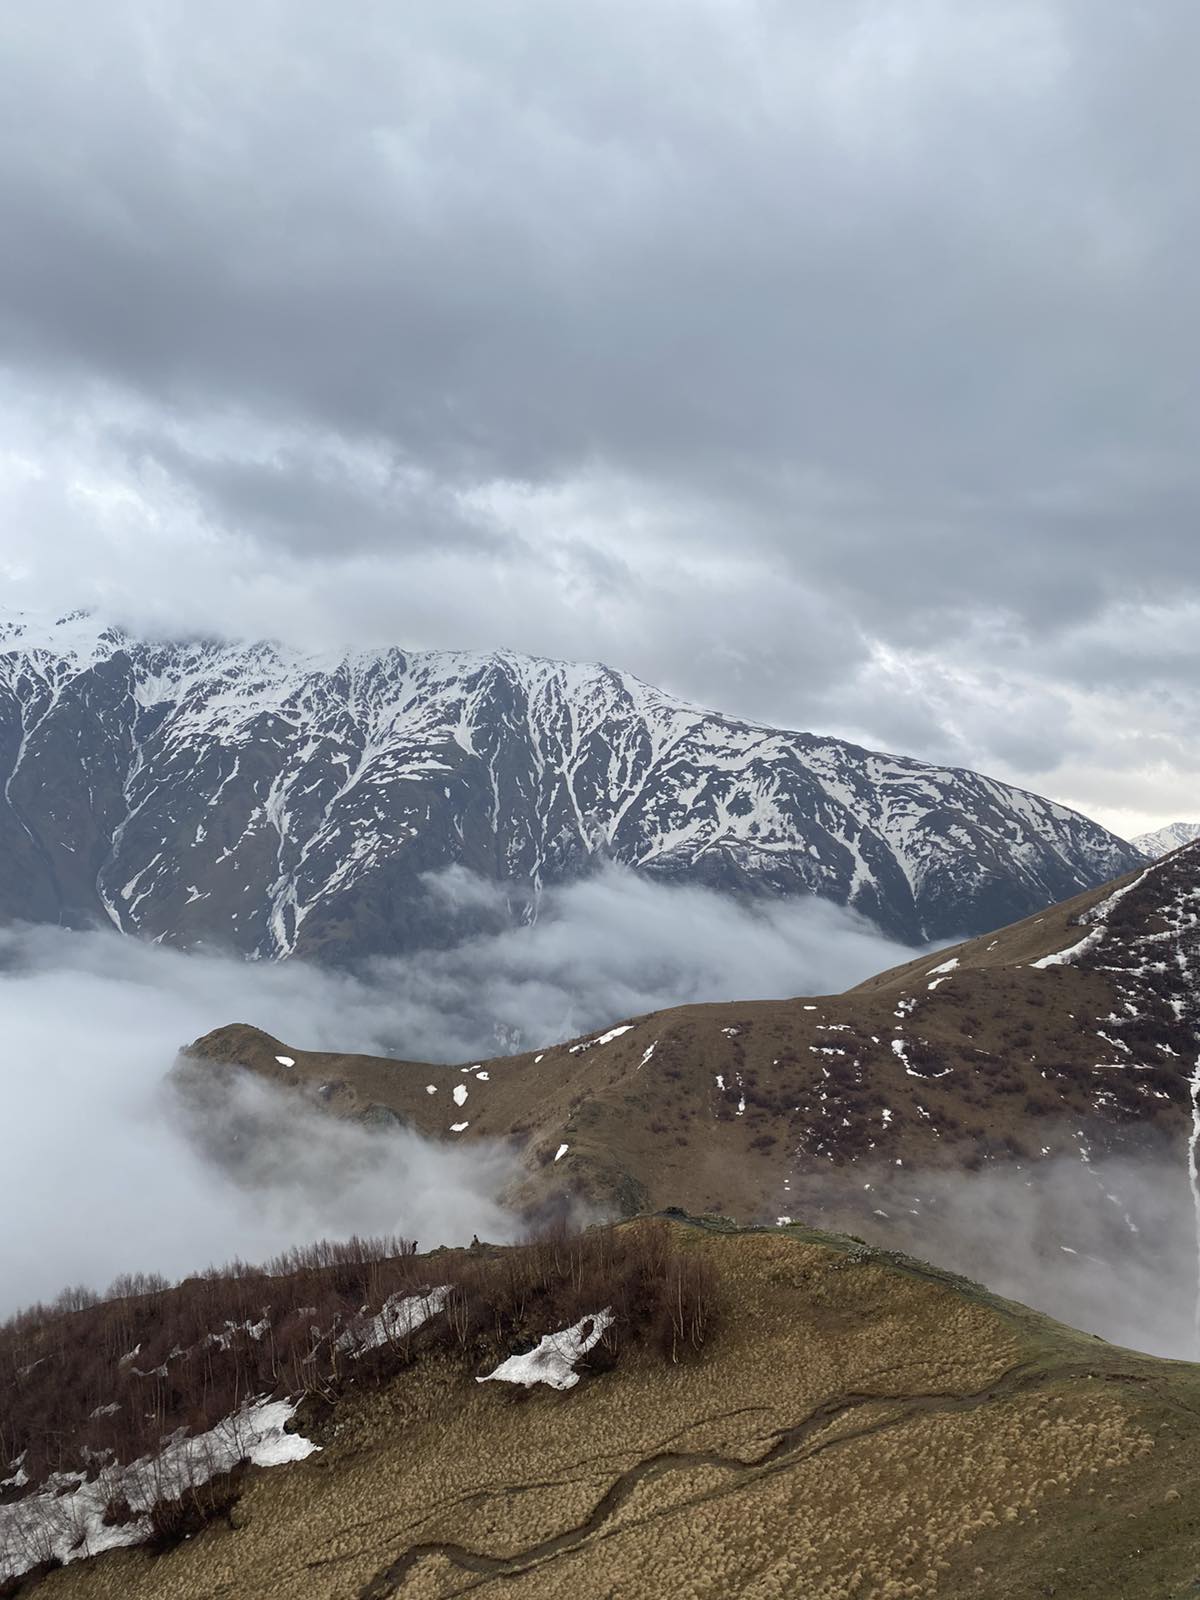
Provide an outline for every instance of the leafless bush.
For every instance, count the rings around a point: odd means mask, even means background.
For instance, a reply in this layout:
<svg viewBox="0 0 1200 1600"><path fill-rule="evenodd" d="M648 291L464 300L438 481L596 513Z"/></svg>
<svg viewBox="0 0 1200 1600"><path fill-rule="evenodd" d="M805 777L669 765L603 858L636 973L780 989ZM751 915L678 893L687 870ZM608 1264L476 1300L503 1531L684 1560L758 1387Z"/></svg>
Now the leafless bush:
<svg viewBox="0 0 1200 1600"><path fill-rule="evenodd" d="M218 1473L202 1482L186 1487L175 1497L158 1499L149 1512L150 1531L149 1546L154 1553L165 1553L213 1522L222 1519L230 1521L233 1508L240 1497L243 1468L239 1467Z"/></svg>
<svg viewBox="0 0 1200 1600"><path fill-rule="evenodd" d="M128 1277L113 1286L122 1292L103 1302L31 1308L0 1326L0 1476L20 1458L25 1482L4 1492L7 1499L32 1495L55 1473L85 1474L114 1524L128 1515L128 1507L180 1503L163 1514L156 1538L221 1508L186 1493L245 1452L231 1435L247 1402L260 1397L316 1395L332 1401L349 1385L386 1379L427 1351L439 1351L477 1365L608 1306L615 1316L593 1364L638 1346L676 1360L701 1346L713 1323L715 1292L706 1257L683 1246L664 1222L645 1220L630 1226L572 1233L561 1223L516 1248L443 1252L419 1259L405 1240L358 1240L293 1250L257 1270L236 1262L228 1272L197 1275L172 1288L139 1292L144 1280ZM170 1438L200 1442L215 1429L222 1446L210 1463L162 1446ZM438 1313L411 1318L382 1312L433 1293ZM70 1530L63 1526L45 1548L27 1551L26 1567L48 1558Z"/></svg>

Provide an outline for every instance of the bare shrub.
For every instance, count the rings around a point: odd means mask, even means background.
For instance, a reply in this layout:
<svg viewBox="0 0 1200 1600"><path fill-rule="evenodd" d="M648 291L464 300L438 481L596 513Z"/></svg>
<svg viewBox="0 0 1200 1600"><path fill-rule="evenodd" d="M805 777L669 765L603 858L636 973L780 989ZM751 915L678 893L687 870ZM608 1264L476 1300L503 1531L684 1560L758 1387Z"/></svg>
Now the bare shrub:
<svg viewBox="0 0 1200 1600"><path fill-rule="evenodd" d="M20 1460L22 1481L3 1492L7 1501L31 1496L61 1473L61 1497L43 1497L54 1526L21 1552L20 1567L33 1567L75 1536L73 1487L81 1478L97 1484L105 1522L123 1526L136 1506L156 1506L155 1537L160 1543L227 1511L230 1482L206 1495L191 1495L198 1483L218 1481L224 1468L250 1447L235 1436L247 1403L261 1398L315 1396L332 1403L350 1386L386 1380L427 1352L442 1352L477 1367L608 1307L615 1320L588 1359L594 1370L613 1363L625 1352L675 1360L700 1349L713 1324L716 1296L708 1259L660 1219L573 1233L560 1221L518 1247L438 1252L419 1259L407 1241L385 1239L322 1243L287 1253L257 1269L239 1261L165 1289L144 1289L144 1278L118 1279L115 1298L95 1303L75 1293L54 1306L29 1308L0 1327L0 1473ZM206 1460L202 1436L211 1433L220 1447ZM192 1449L163 1451L171 1439L194 1442ZM406 1301L422 1315L403 1315Z"/></svg>
<svg viewBox="0 0 1200 1600"><path fill-rule="evenodd" d="M240 1484L244 1469L239 1466L229 1471L219 1473L202 1483L187 1487L177 1497L157 1500L149 1512L150 1531L149 1546L154 1553L165 1553L219 1519L232 1522L231 1513L241 1494Z"/></svg>

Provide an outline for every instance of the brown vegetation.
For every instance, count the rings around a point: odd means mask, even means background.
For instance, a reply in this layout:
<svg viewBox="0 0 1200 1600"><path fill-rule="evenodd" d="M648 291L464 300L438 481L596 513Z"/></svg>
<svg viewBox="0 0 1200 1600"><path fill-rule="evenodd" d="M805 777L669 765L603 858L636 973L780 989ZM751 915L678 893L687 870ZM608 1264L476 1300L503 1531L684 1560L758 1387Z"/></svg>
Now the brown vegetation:
<svg viewBox="0 0 1200 1600"><path fill-rule="evenodd" d="M418 1259L403 1240L359 1239L295 1249L257 1269L238 1262L171 1287L148 1292L134 1279L121 1284L136 1291L101 1301L72 1292L63 1303L24 1311L0 1328L0 1463L22 1461L23 1483L3 1492L9 1500L31 1494L55 1472L89 1473L91 1465L149 1458L176 1429L200 1435L256 1397L317 1395L331 1401L348 1386L383 1381L425 1351L440 1349L478 1367L590 1314L610 1307L615 1321L589 1360L609 1365L633 1342L674 1361L699 1348L713 1324L715 1289L708 1259L680 1249L663 1223L648 1222L634 1229L595 1228L578 1235L560 1229L505 1250L440 1251ZM445 1290L443 1310L415 1329L373 1321L388 1301ZM156 1538L223 1508L208 1494L162 1505L155 1513ZM128 1509L113 1503L106 1520L120 1522Z"/></svg>
<svg viewBox="0 0 1200 1600"><path fill-rule="evenodd" d="M307 1463L245 1475L232 1523L187 1539L164 1557L121 1551L49 1575L45 1600L201 1600L221 1593L245 1600L447 1600L465 1593L547 1600L574 1594L687 1600L1025 1600L1043 1594L1152 1600L1186 1591L1200 1554L1186 1487L1200 1467L1200 1382L1195 1369L1112 1349L917 1265L794 1229L751 1233L668 1223L667 1255L706 1260L721 1284L721 1336L674 1367L635 1350L565 1395L478 1384L454 1347L433 1348L378 1383L353 1384L304 1426L323 1448ZM548 1242L512 1269L518 1283L568 1280L586 1266ZM619 1267L625 1253L605 1243L592 1265ZM510 1252L474 1251L467 1263L501 1263Z"/></svg>

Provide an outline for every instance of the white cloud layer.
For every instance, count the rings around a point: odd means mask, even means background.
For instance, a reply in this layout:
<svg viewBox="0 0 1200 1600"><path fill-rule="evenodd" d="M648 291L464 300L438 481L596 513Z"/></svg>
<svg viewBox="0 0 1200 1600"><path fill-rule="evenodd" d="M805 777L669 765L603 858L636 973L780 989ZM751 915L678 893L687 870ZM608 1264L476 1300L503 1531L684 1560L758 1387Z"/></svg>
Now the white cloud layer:
<svg viewBox="0 0 1200 1600"><path fill-rule="evenodd" d="M356 1050L443 1061L462 1060L571 1036L626 1015L677 1002L837 989L909 955L850 914L816 901L741 908L706 890L665 888L615 871L548 896L536 924L378 966L356 977L290 963L276 966L181 954L114 935L39 928L0 929L0 1007L6 1023L0 1086L5 1106L7 1191L22 1223L0 1231L0 1314L80 1280L101 1288L122 1270L158 1270L174 1276L235 1255L257 1260L290 1242L357 1232L396 1232L432 1244L512 1237L518 1225L499 1200L514 1168L498 1151L430 1143L405 1132L375 1136L263 1100L254 1089L199 1127L188 1127L162 1083L179 1047L222 1023L248 1020L302 1048ZM493 892L460 873L448 873L431 886L447 900ZM252 1153L234 1151L235 1131Z"/></svg>

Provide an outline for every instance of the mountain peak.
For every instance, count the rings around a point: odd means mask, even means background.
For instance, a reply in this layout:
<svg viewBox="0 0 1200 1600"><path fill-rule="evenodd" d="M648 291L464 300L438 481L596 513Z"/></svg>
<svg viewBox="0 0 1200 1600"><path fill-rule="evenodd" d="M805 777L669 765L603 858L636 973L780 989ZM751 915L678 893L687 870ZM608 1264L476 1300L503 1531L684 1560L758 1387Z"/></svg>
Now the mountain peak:
<svg viewBox="0 0 1200 1600"><path fill-rule="evenodd" d="M1182 846L1200 838L1200 822L1177 822L1153 831L1145 833L1131 841L1135 849L1153 859L1165 855Z"/></svg>
<svg viewBox="0 0 1200 1600"><path fill-rule="evenodd" d="M0 913L77 924L106 919L122 930L186 946L226 946L260 959L300 953L342 959L399 951L445 932L423 889L427 873L457 863L484 877L537 889L587 872L601 857L665 879L760 895L814 894L856 908L891 934L914 943L980 931L1100 883L1141 860L1123 841L1069 809L990 779L805 733L751 724L686 703L613 668L497 652L373 650L313 654L277 644L139 640L82 613L55 620L11 618L0 626L0 762L5 765L0 841L11 864Z"/></svg>

